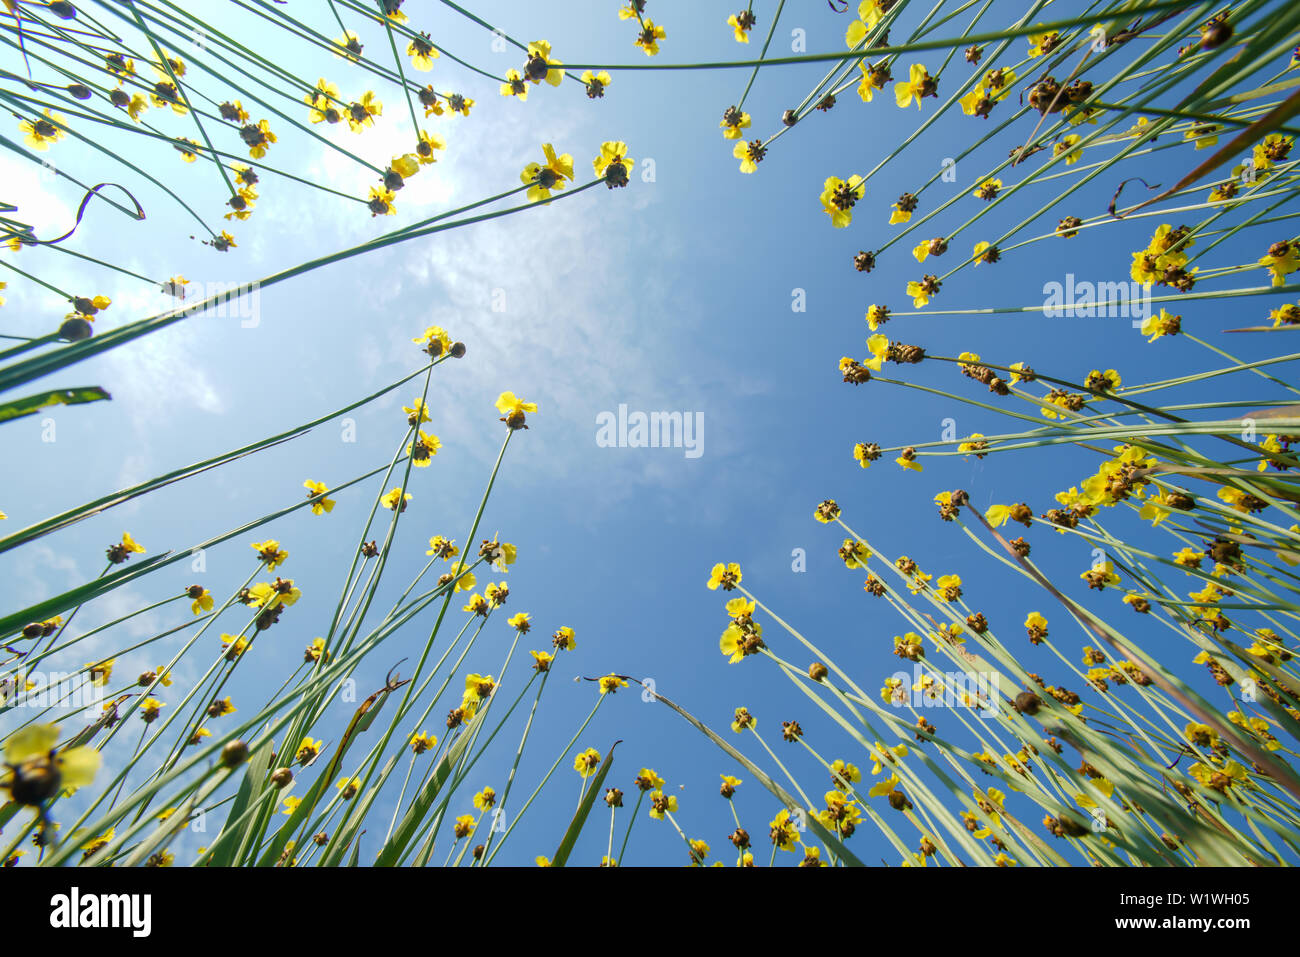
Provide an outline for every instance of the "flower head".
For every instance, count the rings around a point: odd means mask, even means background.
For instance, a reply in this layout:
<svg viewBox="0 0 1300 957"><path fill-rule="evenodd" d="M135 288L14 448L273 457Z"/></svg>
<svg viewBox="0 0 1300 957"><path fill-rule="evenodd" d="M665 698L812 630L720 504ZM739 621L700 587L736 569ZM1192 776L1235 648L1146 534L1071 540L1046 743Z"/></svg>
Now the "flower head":
<svg viewBox="0 0 1300 957"><path fill-rule="evenodd" d="M861 175L853 174L847 182L837 177L830 177L825 180L823 190L820 197L824 212L831 217L832 226L836 228L848 227L852 219L852 210L857 201L865 196L865 180Z"/></svg>
<svg viewBox="0 0 1300 957"><path fill-rule="evenodd" d="M84 746L57 750L59 731L55 724L31 724L8 735L4 745L4 770L0 774L0 788L6 789L15 804L40 807L63 791L69 791L91 784L100 766L101 758L97 749Z"/></svg>
<svg viewBox="0 0 1300 957"><path fill-rule="evenodd" d="M526 197L533 202L541 202L549 199L552 191L564 189L565 180L572 181L574 174L572 155L568 153L557 156L552 145L548 143L543 145L545 164L529 163L520 174L521 183L531 184Z"/></svg>

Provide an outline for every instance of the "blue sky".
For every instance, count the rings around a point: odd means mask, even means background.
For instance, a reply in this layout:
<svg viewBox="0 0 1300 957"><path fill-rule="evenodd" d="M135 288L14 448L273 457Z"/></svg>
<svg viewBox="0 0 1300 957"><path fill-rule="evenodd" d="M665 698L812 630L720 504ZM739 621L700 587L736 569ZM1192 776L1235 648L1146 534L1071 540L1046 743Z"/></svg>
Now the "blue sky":
<svg viewBox="0 0 1300 957"><path fill-rule="evenodd" d="M934 513L935 492L965 487L977 505L1027 500L1039 511L1096 467L1081 451L930 460L920 476L883 461L864 472L850 455L855 441L891 446L938 439L948 417L960 435L1004 429L993 415L923 392L840 382L838 357L863 354L868 303L910 312L901 287L921 272L908 250L928 232L893 246L870 275L852 269L853 253L885 245L890 203L931 178L985 121L955 113L872 179L849 228L833 231L817 200L824 177L868 172L924 115L846 93L828 114L815 113L776 143L754 176L740 175L717 120L742 91L749 72L617 72L604 100L588 101L579 84L535 88L522 104L443 58L431 78L478 100L472 116L428 120L448 142L447 155L398 194L399 216L374 219L361 207L265 174L254 217L228 227L240 245L222 256L189 237L197 225L156 189L66 140L51 155L86 181L127 180L149 216L137 223L95 203L69 246L161 280L178 273L197 281L245 281L513 186L546 141L572 154L582 183L603 140L624 139L637 163L628 190L593 189L569 201L371 253L262 291L258 325L200 316L60 373L47 386L103 384L114 401L52 412L58 441L42 442L42 415L6 425L11 457L2 502L10 531L113 489L285 429L367 394L419 365L412 337L436 323L467 344L469 355L435 370L428 399L443 452L413 479L385 593L396 593L421 566L430 535L463 540L502 435L492 401L506 388L540 405L511 447L481 528L519 546L507 610L531 613L537 648L562 624L577 630L578 651L557 661L515 794L526 794L592 706L594 687L571 678L617 672L653 678L658 689L719 730L746 704L775 748L781 720L798 719L822 754L870 764L768 665L754 659L732 666L717 651L724 599L703 586L714 561L739 561L748 587L870 689L897 668L891 638L905 629L835 556L842 536L811 520L817 502L838 499L849 524L887 554L910 554L936 575L958 570L973 601L1009 633L1040 603ZM99 573L104 548L127 530L153 553L183 548L301 497L304 478L338 483L386 462L403 433L401 407L419 392L414 382L356 414L356 443L342 442L337 424L109 512L0 558L0 590L11 609L57 593ZM942 356L969 349L1000 365L1016 361L1079 382L1094 368L1118 368L1129 383L1227 364L1189 340L1145 341L1125 318L1048 318L1031 314L898 318L884 331ZM579 743L602 750L621 738L612 783L629 793L638 768L653 766L680 798L679 823L726 861L732 817L717 793L718 776L737 769L693 729L631 688L607 702ZM247 539L279 538L304 597L256 650L268 693L326 625L374 483L343 493L329 517L299 513ZM1035 245L945 281L937 308L1039 305L1047 280L1126 280L1130 255L1163 219L1146 218ZM475 12L522 40L546 38L561 61L644 61L615 5L478 3ZM200 581L222 597L252 570L247 541L214 549L201 580L180 564L116 592L79 613L75 627L88 628ZM686 62L756 56L758 44L735 45L719 3L652 2L650 13L669 31L660 60ZM596 417L619 408L703 413L703 452L599 447ZM76 294L105 292L116 300L99 324L126 322L149 289L51 250L23 250L15 262ZM6 196L43 236L66 230L81 194L11 156L0 158ZM499 859L522 864L553 850L578 794L568 758ZM447 49L493 73L521 65L518 51L496 54L486 33L441 4L408 2L403 9ZM215 170L110 132L102 137L192 198L215 229L223 194ZM746 102L757 135L768 136L825 71L816 65L763 70ZM364 193L372 175L287 130L268 159L349 193ZM6 334L37 335L56 325L65 310L56 296L13 277L1 313ZM396 90L379 88L385 114L372 132L332 136L381 166L410 139L410 121ZM784 56L798 27L811 51L838 51L847 17L811 3L785 14L771 53ZM1175 307L1198 336L1260 322L1282 296ZM923 212L965 189L1033 125L1028 119L923 194ZM686 853L668 824L644 818L633 829L627 863L684 864ZM1044 568L1081 598L1088 548L1038 529ZM1119 177L1108 173L1018 235L1046 234L1061 216L1103 213ZM282 60L302 77L328 76L354 97L367 85L337 60L295 47ZM453 811L466 813L473 788L502 785L516 737L513 730L475 771ZM357 685L366 690L423 640L417 626L362 663ZM747 779L735 804L750 833L762 836L778 804ZM1207 266L1249 262L1278 237L1266 226L1215 249ZM494 670L513 636L501 614L466 661L469 670ZM1151 653L1189 663L1192 651L1168 630L1138 625L1131 633ZM950 364L916 366L917 381L982 399ZM1187 146L1138 165L1164 183L1192 162ZM784 744L780 758L819 795L823 770ZM575 859L593 864L604 851L606 818L597 813ZM179 604L130 626L137 639L179 622L188 612ZM897 855L864 827L853 848L868 863ZM1262 341L1239 335L1225 345L1247 360L1269 353ZM215 649L215 635L177 672L183 685ZM806 656L767 625L774 649L802 665ZM980 201L966 197L933 233L964 220ZM169 133L193 135L184 118L149 113ZM1242 400L1276 403L1280 394L1261 380ZM958 57L943 75L942 93L969 73ZM1128 628L1133 616L1114 599L1099 605ZM120 666L126 676L157 662L152 652ZM1025 667L1058 667L1025 644ZM994 223L1010 226L1031 206L1024 201ZM89 648L68 653L74 667L97 657ZM775 5L756 3L760 35ZM1265 285L1261 271L1223 285ZM806 571L791 570L794 549L806 550ZM953 245L960 255L979 237L966 232Z"/></svg>

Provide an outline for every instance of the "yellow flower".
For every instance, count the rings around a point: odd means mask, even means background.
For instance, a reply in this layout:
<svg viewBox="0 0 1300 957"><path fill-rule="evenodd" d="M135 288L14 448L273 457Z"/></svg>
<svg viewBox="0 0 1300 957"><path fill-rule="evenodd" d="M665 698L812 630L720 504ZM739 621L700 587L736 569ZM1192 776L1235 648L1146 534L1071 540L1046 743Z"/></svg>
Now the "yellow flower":
<svg viewBox="0 0 1300 957"><path fill-rule="evenodd" d="M690 858L693 866L700 866L710 851L710 847L705 841L697 839L693 839L688 842Z"/></svg>
<svg viewBox="0 0 1300 957"><path fill-rule="evenodd" d="M599 682L600 695L616 693L619 687L628 687L628 681L617 675L611 674L602 677Z"/></svg>
<svg viewBox="0 0 1300 957"><path fill-rule="evenodd" d="M1163 336L1170 336L1178 334L1180 330L1181 316L1176 315L1172 316L1162 308L1158 314L1150 316L1143 320L1141 327L1141 333L1149 337L1147 342L1152 342Z"/></svg>
<svg viewBox="0 0 1300 957"><path fill-rule="evenodd" d="M259 559L264 562L268 571L273 570L284 563L290 554L281 548L279 542L275 540L268 540L260 543L252 543L250 547L257 551Z"/></svg>
<svg viewBox="0 0 1300 957"><path fill-rule="evenodd" d="M266 119L262 119L256 124L245 125L241 130L241 136L249 147L249 152L251 157L260 159L266 155L268 145L277 142L277 136L270 130L269 123Z"/></svg>
<svg viewBox="0 0 1300 957"><path fill-rule="evenodd" d="M1079 577L1088 582L1089 588L1103 590L1107 587L1120 584L1120 579L1113 569L1113 565L1109 560L1100 565L1082 573Z"/></svg>
<svg viewBox="0 0 1300 957"><path fill-rule="evenodd" d="M1076 148L1081 139L1079 135L1073 134L1065 137L1054 145L1053 152L1054 157L1066 156L1066 166L1072 165L1078 161L1082 152Z"/></svg>
<svg viewBox="0 0 1300 957"><path fill-rule="evenodd" d="M452 94L448 99L448 105L453 113L458 113L466 117L468 117L475 102L472 98L465 97L459 94ZM435 106L426 111L426 116L430 112L438 113L437 105L435 100Z"/></svg>
<svg viewBox="0 0 1300 957"><path fill-rule="evenodd" d="M413 498L409 493L405 493L403 489L399 487L395 487L383 496L380 503L385 507L394 511L398 511L400 502L400 510L404 511L407 504Z"/></svg>
<svg viewBox="0 0 1300 957"><path fill-rule="evenodd" d="M1256 171L1265 171L1272 168L1275 161L1284 161L1288 156L1294 140L1281 134L1271 134L1262 141L1254 146L1252 158Z"/></svg>
<svg viewBox="0 0 1300 957"><path fill-rule="evenodd" d="M415 426L425 422L431 421L427 406L422 399L415 399L412 407L402 407L402 411L407 413L407 420L409 425Z"/></svg>
<svg viewBox="0 0 1300 957"><path fill-rule="evenodd" d="M644 26L635 40L635 45L644 50L647 56L657 55L659 51L658 41L666 38L666 33L663 27L656 25L651 19L647 18L643 20Z"/></svg>
<svg viewBox="0 0 1300 957"><path fill-rule="evenodd" d="M412 339L413 343L424 346L424 351L435 358L449 352L453 343L450 336L441 326L430 326L419 336Z"/></svg>
<svg viewBox="0 0 1300 957"><path fill-rule="evenodd" d="M840 556L849 570L858 569L866 569L870 551L864 542L846 538L843 541L839 551Z"/></svg>
<svg viewBox="0 0 1300 957"><path fill-rule="evenodd" d="M724 138L734 140L742 138L742 130L750 127L752 121L750 115L732 108L726 111L718 126L723 129Z"/></svg>
<svg viewBox="0 0 1300 957"><path fill-rule="evenodd" d="M825 180L820 198L824 211L830 216L834 228L842 228L848 226L852 219L852 209L858 200L865 196L865 181L861 175L853 174L847 182L837 177L830 177Z"/></svg>
<svg viewBox="0 0 1300 957"><path fill-rule="evenodd" d="M428 165L438 162L434 150L445 150L447 146L445 139L438 135L421 130L419 134L419 141L416 148L416 154L420 165Z"/></svg>
<svg viewBox="0 0 1300 957"><path fill-rule="evenodd" d="M406 454L411 457L413 466L418 467L428 467L442 445L438 437L419 430L417 441L407 446Z"/></svg>
<svg viewBox="0 0 1300 957"><path fill-rule="evenodd" d="M926 68L920 64L914 64L910 67L908 80L895 84L895 93L897 105L901 108L907 108L914 98L919 110L923 97L937 95L937 81L930 77Z"/></svg>
<svg viewBox="0 0 1300 957"><path fill-rule="evenodd" d="M45 118L21 121L18 128L25 134L24 143L39 151L47 151L50 144L58 141L64 138L67 122L65 118L47 108L43 111Z"/></svg>
<svg viewBox="0 0 1300 957"><path fill-rule="evenodd" d="M304 101L311 109L309 119L312 124L327 122L331 124L338 123L342 117L342 113L339 107L341 103L341 95L336 85L321 77L317 83L315 89L304 97Z"/></svg>
<svg viewBox="0 0 1300 957"><path fill-rule="evenodd" d="M308 498L313 498L324 495L329 491L328 487L322 483L308 479L303 484L308 491ZM327 498L321 498L311 504L311 510L314 515L319 515L331 512L335 504L334 500Z"/></svg>
<svg viewBox="0 0 1300 957"><path fill-rule="evenodd" d="M838 790L845 790L843 786L846 782L852 784L861 781L861 771L853 764L838 759L831 763L832 781L832 786Z"/></svg>
<svg viewBox="0 0 1300 957"><path fill-rule="evenodd" d="M601 761L601 755L593 748L588 748L575 757L574 768L584 780L595 772Z"/></svg>
<svg viewBox="0 0 1300 957"><path fill-rule="evenodd" d="M873 766L871 772L873 776L881 773L885 766L895 763L895 757L906 757L910 751L905 743L892 747L887 747L877 740L875 749L872 753ZM828 802L842 801L843 795L839 790L827 793L826 798ZM838 788L840 783L837 779L834 785ZM857 780L851 779L845 776L845 780ZM860 771L857 778L860 779Z"/></svg>
<svg viewBox="0 0 1300 957"><path fill-rule="evenodd" d="M429 72L432 68L432 60L440 58L440 53L427 34L421 34L420 36L412 39L408 45L407 52L412 59L412 63L416 70L422 72Z"/></svg>
<svg viewBox="0 0 1300 957"><path fill-rule="evenodd" d="M94 838L86 844L82 845L82 849L86 852L83 855L83 861L94 855L98 851L109 844L113 839L115 835L115 828L109 828L105 833L98 837ZM25 852L19 851L20 855Z"/></svg>
<svg viewBox="0 0 1300 957"><path fill-rule="evenodd" d="M1272 286L1280 286L1285 284L1285 276L1300 269L1300 242L1280 241L1272 245L1265 256L1258 260L1259 264L1267 268L1272 273Z"/></svg>
<svg viewBox="0 0 1300 957"><path fill-rule="evenodd" d="M468 570L464 562L460 560L450 573L455 581L455 591L470 591L476 586L476 577L473 572Z"/></svg>
<svg viewBox="0 0 1300 957"><path fill-rule="evenodd" d="M528 93L528 87L518 70L511 69L506 72L506 82L500 85L500 95L505 96L515 96L521 101L526 101Z"/></svg>
<svg viewBox="0 0 1300 957"><path fill-rule="evenodd" d="M484 676L477 673L471 673L466 677L464 699L471 701L478 702L489 698L494 691L496 686L494 678L490 675Z"/></svg>
<svg viewBox="0 0 1300 957"><path fill-rule="evenodd" d="M757 140L748 143L744 142L737 143L733 148L733 157L741 160L739 171L745 174L751 174L757 171L758 164L766 154L766 150L761 141Z"/></svg>
<svg viewBox="0 0 1300 957"><path fill-rule="evenodd" d="M799 831L791 817L789 810L784 808L776 814L769 826L769 833L771 841L778 849L786 851L793 851L799 842Z"/></svg>
<svg viewBox="0 0 1300 957"><path fill-rule="evenodd" d="M719 639L719 648L722 654L728 658L730 664L740 663L745 656L746 641L749 635L738 625L733 623L728 626Z"/></svg>
<svg viewBox="0 0 1300 957"><path fill-rule="evenodd" d="M747 729L752 730L756 728L756 720L746 707L739 707L735 709L733 722L731 724L732 730L736 733L740 733Z"/></svg>
<svg viewBox="0 0 1300 957"><path fill-rule="evenodd" d="M573 628L565 626L558 629L553 636L553 646L559 650L573 650L576 646L575 633Z"/></svg>
<svg viewBox="0 0 1300 957"><path fill-rule="evenodd" d="M1112 392L1119 388L1122 383L1122 379L1119 373L1112 368L1104 371L1093 369L1085 380L1086 387L1095 391Z"/></svg>
<svg viewBox="0 0 1300 957"><path fill-rule="evenodd" d="M981 84L977 84L967 95L958 100L964 114L970 116L986 114L980 109L988 110L984 89Z"/></svg>
<svg viewBox="0 0 1300 957"><path fill-rule="evenodd" d="M901 455L895 459L896 464L905 469L919 472L923 471L923 466L912 457Z"/></svg>
<svg viewBox="0 0 1300 957"><path fill-rule="evenodd" d="M551 144L543 144L543 150L546 161L545 165L534 163L528 164L520 174L521 182L531 185L527 192L527 198L533 202L548 200L551 195L551 191L564 189L564 180L572 181L574 173L572 155L567 153L557 156Z"/></svg>
<svg viewBox="0 0 1300 957"><path fill-rule="evenodd" d="M1192 744L1208 748L1212 748L1218 740L1218 734L1211 726L1192 722L1186 725L1184 731L1184 737Z"/></svg>
<svg viewBox="0 0 1300 957"><path fill-rule="evenodd" d="M1218 138L1215 134L1218 128L1214 124L1192 127L1184 133L1184 140L1194 140L1194 149L1198 150L1218 143Z"/></svg>
<svg viewBox="0 0 1300 957"><path fill-rule="evenodd" d="M890 71L884 63L873 66L864 59L859 62L858 66L861 76L857 89L860 99L864 102L872 102L876 91L882 89L891 77Z"/></svg>
<svg viewBox="0 0 1300 957"><path fill-rule="evenodd" d="M227 634L221 634L221 643L226 649L225 658L230 661L234 661L240 658L249 645L247 639Z"/></svg>
<svg viewBox="0 0 1300 957"><path fill-rule="evenodd" d="M903 194L898 202L891 204L892 211L889 221L890 225L909 222L911 217L917 206L917 201L915 196L911 194Z"/></svg>
<svg viewBox="0 0 1300 957"><path fill-rule="evenodd" d="M362 55L363 46L356 34L349 30L345 30L342 37L332 40L336 47L333 52L340 58L358 62Z"/></svg>
<svg viewBox="0 0 1300 957"><path fill-rule="evenodd" d="M516 396L513 392L505 391L500 394L495 404L497 410L503 413L500 421L505 422L508 428L515 430L522 428L526 429L526 413L536 413L538 409L536 403L526 401Z"/></svg>
<svg viewBox="0 0 1300 957"><path fill-rule="evenodd" d="M530 82L537 84L543 80L553 87L557 87L561 84L564 74L561 61L551 57L551 45L545 41L533 41L528 44L528 61L525 68L525 75Z"/></svg>
<svg viewBox="0 0 1300 957"><path fill-rule="evenodd" d="M710 590L715 590L720 587L725 591L730 591L741 582L743 578L739 564L734 562L725 565L721 563L715 564L712 569L707 585Z"/></svg>
<svg viewBox="0 0 1300 957"><path fill-rule="evenodd" d="M1235 784L1249 785L1250 781L1248 773L1244 767L1235 761L1228 761L1221 772L1200 762L1191 766L1188 771L1196 780L1206 787L1212 788L1222 793Z"/></svg>
<svg viewBox="0 0 1300 957"><path fill-rule="evenodd" d="M753 28L754 20L753 15L747 12L740 14L734 14L728 17L727 24L733 28L733 32L736 42L748 44L749 40L749 30ZM741 19L742 15L745 19Z"/></svg>
<svg viewBox="0 0 1300 957"><path fill-rule="evenodd" d="M214 605L214 600L211 594L203 587L195 585L190 587L187 591L188 597L192 598L191 609L194 614L200 614L205 611L210 611Z"/></svg>
<svg viewBox="0 0 1300 957"><path fill-rule="evenodd" d="M609 183L611 174L611 168L622 169L624 183L626 183L626 174L630 172L634 165L634 160L627 153L627 144L622 141L605 141L602 145L600 154L592 161L596 177L605 177Z"/></svg>
<svg viewBox="0 0 1300 957"><path fill-rule="evenodd" d="M603 97L605 91L611 83L611 77L605 70L595 75L589 69L580 76L581 82L586 86L588 97L594 99Z"/></svg>
<svg viewBox="0 0 1300 957"><path fill-rule="evenodd" d="M301 590L294 586L293 580L288 580L277 577L273 583L258 583L249 588L249 595L252 600L251 604L259 608L267 607L273 608L279 605L292 606L301 596Z"/></svg>
<svg viewBox="0 0 1300 957"><path fill-rule="evenodd" d="M906 294L911 296L915 307L920 308L927 304L932 296L937 290L939 283L932 277L924 277L922 281L908 281L906 288Z"/></svg>
<svg viewBox="0 0 1300 957"><path fill-rule="evenodd" d="M983 85L987 85L989 97L996 101L1006 98L1010 93L1018 77L1015 71L1009 68L997 68L987 72L983 79Z"/></svg>
<svg viewBox="0 0 1300 957"><path fill-rule="evenodd" d="M371 186L369 192L369 196L367 200L367 206L372 213L372 217L379 215L395 215L395 192L383 186Z"/></svg>
<svg viewBox="0 0 1300 957"><path fill-rule="evenodd" d="M295 759L301 764L305 765L312 761L320 752L323 745L322 740L315 740L308 736L303 738L302 742L295 753Z"/></svg>
<svg viewBox="0 0 1300 957"><path fill-rule="evenodd" d="M846 46L850 49L856 48L867 36L870 30L874 29L879 22L885 11L886 7L884 0L862 0L858 7L858 19L852 21L846 31L845 38Z"/></svg>
<svg viewBox="0 0 1300 957"><path fill-rule="evenodd" d="M86 746L56 750L60 730L53 724L32 724L11 733L4 743L4 770L0 774L0 788L6 789L15 803L26 806L39 807L63 791L68 793L91 783L100 767L101 757L96 749Z"/></svg>
<svg viewBox="0 0 1300 957"><path fill-rule="evenodd" d="M393 158L390 164L390 169L399 175L403 180L408 179L418 174L420 166L419 158L416 154L407 153Z"/></svg>
<svg viewBox="0 0 1300 957"><path fill-rule="evenodd" d="M1059 44L1059 35L1055 32L1041 32L1043 33L1030 34L1027 39L1030 45L1029 56L1035 58L1042 56L1048 53Z"/></svg>
<svg viewBox="0 0 1300 957"><path fill-rule="evenodd" d="M675 795L665 795L661 789L656 789L650 794L651 806L648 814L655 820L663 820L666 814L677 812L677 799Z"/></svg>
<svg viewBox="0 0 1300 957"><path fill-rule="evenodd" d="M145 548L136 542L129 533L124 533L121 542L110 546L106 551L108 560L115 565L127 561L132 553L145 553Z"/></svg>

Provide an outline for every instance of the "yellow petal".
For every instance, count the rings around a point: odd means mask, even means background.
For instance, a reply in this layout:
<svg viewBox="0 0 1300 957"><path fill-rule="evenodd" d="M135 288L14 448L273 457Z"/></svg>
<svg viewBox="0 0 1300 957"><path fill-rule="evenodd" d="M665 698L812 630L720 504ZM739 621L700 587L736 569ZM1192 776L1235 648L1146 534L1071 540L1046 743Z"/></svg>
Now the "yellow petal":
<svg viewBox="0 0 1300 957"><path fill-rule="evenodd" d="M8 764L20 764L27 759L45 755L53 749L58 739L58 728L52 724L37 724L21 729L8 737L5 744L5 759Z"/></svg>
<svg viewBox="0 0 1300 957"><path fill-rule="evenodd" d="M101 753L95 749L90 747L77 747L58 754L58 762L64 787L78 788L91 784L101 764Z"/></svg>

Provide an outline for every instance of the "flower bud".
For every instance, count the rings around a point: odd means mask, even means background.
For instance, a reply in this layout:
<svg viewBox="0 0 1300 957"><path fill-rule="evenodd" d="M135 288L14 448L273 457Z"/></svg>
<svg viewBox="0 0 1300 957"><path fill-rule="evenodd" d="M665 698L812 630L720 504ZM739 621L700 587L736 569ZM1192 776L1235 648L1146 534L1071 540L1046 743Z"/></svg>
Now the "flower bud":
<svg viewBox="0 0 1300 957"><path fill-rule="evenodd" d="M93 336L93 327L89 321L79 316L75 316L65 320L59 328L59 337L65 340L73 342L83 340Z"/></svg>
<svg viewBox="0 0 1300 957"><path fill-rule="evenodd" d="M247 744L241 740L236 740L227 743L223 748L221 754L221 763L228 768L235 768L242 764L248 759L249 751Z"/></svg>

